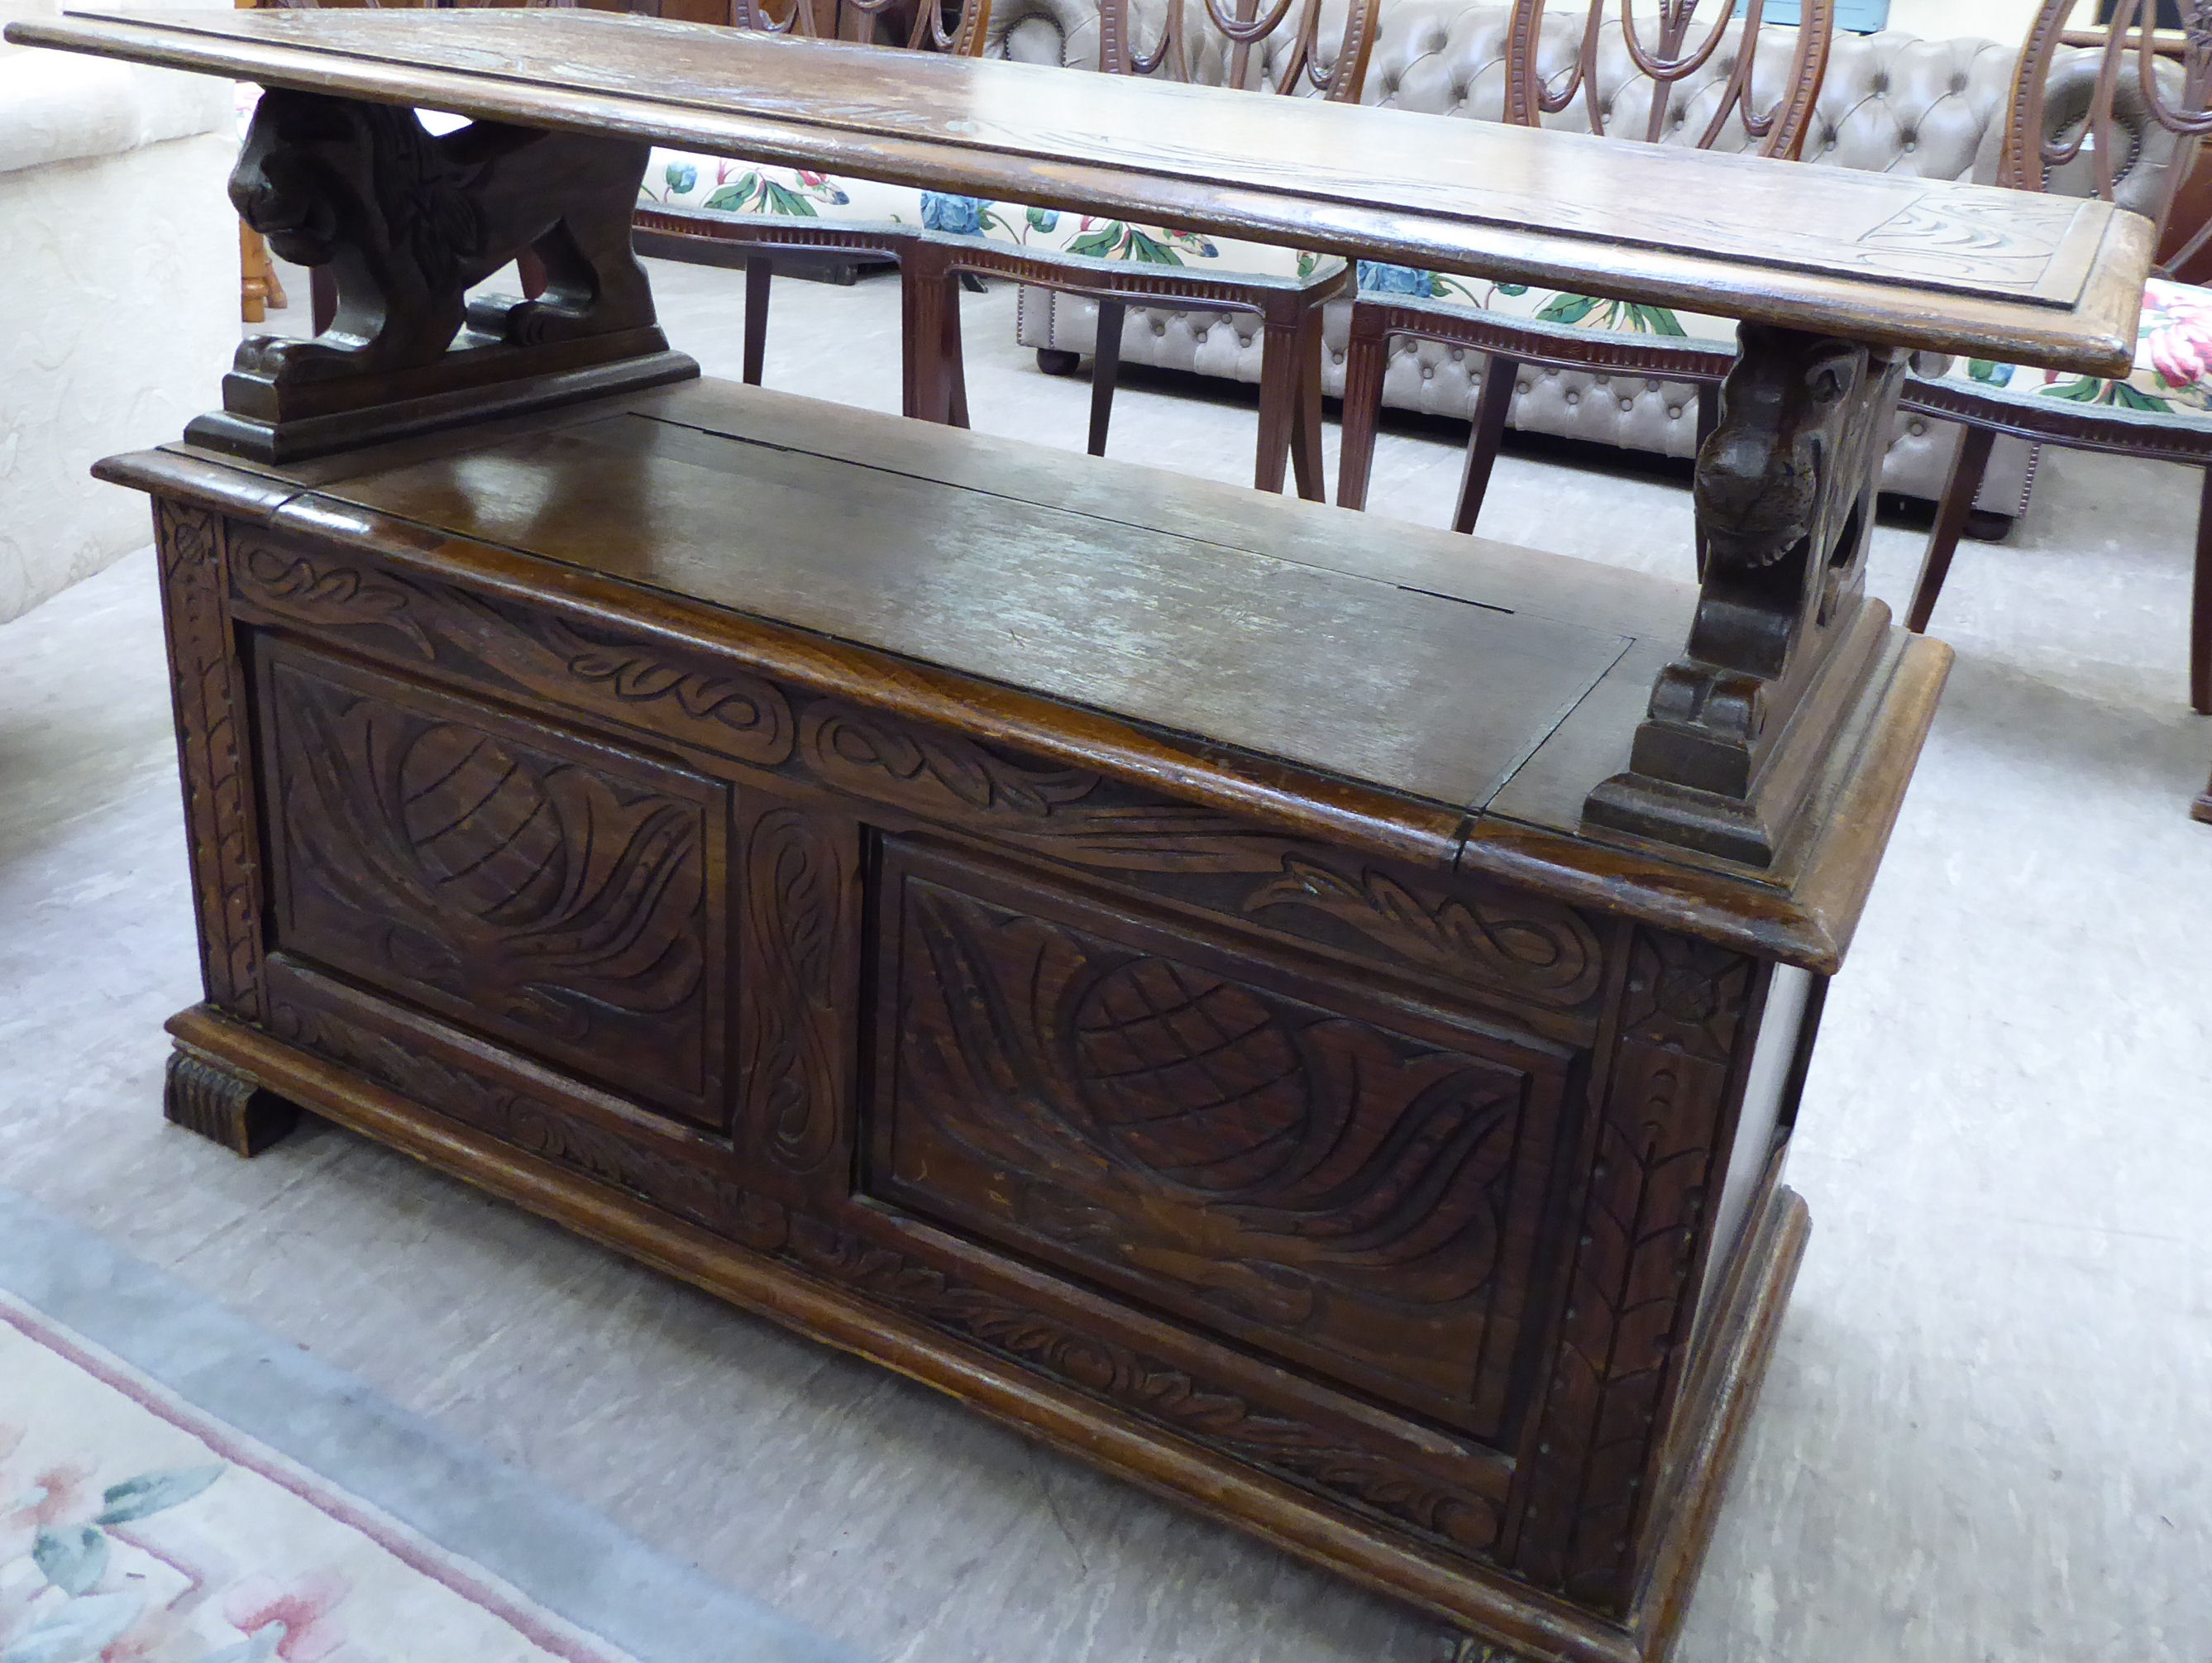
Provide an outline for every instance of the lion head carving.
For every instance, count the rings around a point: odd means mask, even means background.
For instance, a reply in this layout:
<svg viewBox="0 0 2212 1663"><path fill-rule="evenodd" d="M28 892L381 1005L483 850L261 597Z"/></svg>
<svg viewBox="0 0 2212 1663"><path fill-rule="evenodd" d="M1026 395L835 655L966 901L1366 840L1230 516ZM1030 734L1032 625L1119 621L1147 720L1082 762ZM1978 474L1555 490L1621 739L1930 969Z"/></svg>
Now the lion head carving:
<svg viewBox="0 0 2212 1663"><path fill-rule="evenodd" d="M261 97L228 186L234 206L283 259L331 270L337 290L337 315L330 331L312 343L265 338L242 349L237 368L289 382L432 365L448 349L466 319L494 343L529 344L638 329L653 321L649 287L629 246L629 222L649 147L628 141L476 122L444 136L429 133L414 110L278 88ZM539 301L495 306L482 320L468 308L467 291L528 248L538 252L550 281Z"/></svg>

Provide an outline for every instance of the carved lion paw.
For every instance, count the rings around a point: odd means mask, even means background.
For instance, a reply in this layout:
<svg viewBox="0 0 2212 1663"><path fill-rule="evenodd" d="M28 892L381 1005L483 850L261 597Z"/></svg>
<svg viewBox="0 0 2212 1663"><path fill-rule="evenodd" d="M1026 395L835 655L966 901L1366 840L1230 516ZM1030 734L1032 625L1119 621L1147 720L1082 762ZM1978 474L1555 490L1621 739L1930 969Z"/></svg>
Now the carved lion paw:
<svg viewBox="0 0 2212 1663"><path fill-rule="evenodd" d="M322 339L264 336L251 337L242 343L234 359L234 372L289 382L314 380L360 373L363 349L358 345L342 346Z"/></svg>

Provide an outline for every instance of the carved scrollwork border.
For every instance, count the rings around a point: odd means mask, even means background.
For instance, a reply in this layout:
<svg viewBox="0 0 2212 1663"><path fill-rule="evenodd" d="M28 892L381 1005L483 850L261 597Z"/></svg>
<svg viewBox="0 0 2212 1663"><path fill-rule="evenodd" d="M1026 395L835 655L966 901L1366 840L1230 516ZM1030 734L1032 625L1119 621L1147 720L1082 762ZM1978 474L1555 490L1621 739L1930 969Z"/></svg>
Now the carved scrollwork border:
<svg viewBox="0 0 2212 1663"><path fill-rule="evenodd" d="M439 584L422 583L349 556L246 531L230 580L245 613L338 639L404 666L430 662L444 673L538 699L568 713L659 735L778 776L1030 852L1053 861L1155 889L1249 925L1387 963L1427 981L1438 977L1562 1012L1594 1011L1601 980L1601 950L1591 926L1572 907L1477 883L1443 890L1358 857L1263 829L1212 807L1160 798L1090 770L1006 753L969 737L866 708L842 698L786 688L743 666Z"/></svg>
<svg viewBox="0 0 2212 1663"><path fill-rule="evenodd" d="M1685 938L1641 928L1631 935L1620 1039L1601 1107L1590 1181L1518 1525L1515 1567L1532 1582L1601 1610L1625 1611L1632 1597L1636 1542L1649 1499L1653 1454L1667 1431L1668 1403L1692 1317L1689 1278L1719 1146L1722 1119L1753 991L1753 962L1743 956Z"/></svg>
<svg viewBox="0 0 2212 1663"><path fill-rule="evenodd" d="M245 756L246 707L242 670L233 646L226 608L227 522L212 513L157 496L155 520L190 857L207 997L219 1007L252 1021L262 1017L262 872L252 790Z"/></svg>

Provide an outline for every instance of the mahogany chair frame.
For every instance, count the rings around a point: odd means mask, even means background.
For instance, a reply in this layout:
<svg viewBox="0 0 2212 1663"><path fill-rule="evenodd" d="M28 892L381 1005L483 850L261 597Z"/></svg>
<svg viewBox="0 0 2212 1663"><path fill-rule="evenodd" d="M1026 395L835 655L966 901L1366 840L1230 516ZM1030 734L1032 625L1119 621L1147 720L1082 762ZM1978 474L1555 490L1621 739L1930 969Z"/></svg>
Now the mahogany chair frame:
<svg viewBox="0 0 2212 1663"><path fill-rule="evenodd" d="M1155 304L1258 315L1265 331L1254 483L1263 491L1282 490L1287 459L1301 497L1327 500L1321 452L1322 307L1353 289L1352 268L1335 257L1324 258L1298 278L1217 273L1028 249L973 236L940 239L945 271L999 276L1093 300L1098 311L1087 447L1091 455L1105 454L1128 306ZM1225 42L1229 86L1289 96L1307 87L1328 101L1358 103L1371 54L1381 0L1348 0L1340 50L1324 70L1317 50L1322 0L1169 0L1159 36L1147 51L1138 46L1129 0L1101 0L1101 72L1189 79L1194 60L1182 20L1187 9L1199 7ZM1254 51L1287 23L1295 30L1291 51L1272 90L1260 87ZM949 361L922 372L943 378L927 401L964 400L956 326L946 337ZM920 312L934 313L951 303L942 297L916 302ZM1051 368L1048 350L1039 354L1040 367Z"/></svg>
<svg viewBox="0 0 2212 1663"><path fill-rule="evenodd" d="M1733 343L1579 329L1497 314L1440 300L1355 298L1347 342L1338 499L1340 507L1365 507L1391 338L1408 336L1484 355L1485 363L1453 524L1460 532L1473 531L1498 458L1522 364L1663 379L1695 386L1700 446L1717 425L1718 388L1735 355ZM1833 34L1834 0L1808 0L1802 9L1798 52L1780 94L1763 111L1750 107L1754 49L1763 16L1763 0L1747 0L1736 36L1736 60L1696 148L1711 148L1735 113L1765 156L1797 160L1825 74ZM1609 132L1595 80L1603 29L1616 0L1593 0L1572 70L1555 87L1545 85L1536 60L1546 0L1516 0L1508 29L1504 118L1509 124L1535 125L1582 98L1593 133ZM1727 4L1701 38L1691 40L1698 0L1661 0L1656 41L1643 39L1633 0L1617 0L1628 52L1655 86L1644 132L1607 136L1657 143L1675 87L1705 66L1738 21Z"/></svg>
<svg viewBox="0 0 2212 1663"><path fill-rule="evenodd" d="M2212 0L2185 0L2185 30L2180 37L2150 35L2151 50L2142 50L2146 0L2119 0L2111 24L2093 33L2066 30L2069 0L2045 0L2029 31L2016 70L1995 184L2034 192L2050 188L2056 171L2089 157L2094 190L2103 200L2136 206L2157 222L2163 252L2157 275L2177 271L2212 240L2212 221L2179 240L2166 236L2176 197L2194 164L2201 140L2212 128ZM1960 422L1967 429L1945 485L1906 618L1908 629L1926 631L1997 433L2074 449L2170 461L2202 469L2189 625L2191 704L2198 713L2212 714L2212 416L2185 418L2060 400L2008 398L1953 381L1910 379L1900 401L1905 408ZM2075 77L2066 94L2079 96L2084 40L2095 40L2095 74L2083 112L2068 116L2055 136L2049 130L2054 73ZM2197 818L2212 820L2212 786L2196 804Z"/></svg>

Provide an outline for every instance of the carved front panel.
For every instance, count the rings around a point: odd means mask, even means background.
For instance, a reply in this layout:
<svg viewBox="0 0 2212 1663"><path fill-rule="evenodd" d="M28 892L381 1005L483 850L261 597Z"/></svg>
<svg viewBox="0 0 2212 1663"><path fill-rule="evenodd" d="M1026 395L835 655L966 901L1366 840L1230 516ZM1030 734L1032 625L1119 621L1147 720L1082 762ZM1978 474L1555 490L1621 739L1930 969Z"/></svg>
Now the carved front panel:
<svg viewBox="0 0 2212 1663"><path fill-rule="evenodd" d="M266 787L274 823L276 944L700 1124L721 1125L726 792L716 784L665 765L474 707L292 645L269 645L261 658Z"/></svg>
<svg viewBox="0 0 2212 1663"><path fill-rule="evenodd" d="M886 852L872 1193L1110 1285L1188 1320L1492 1438L1504 1421L1545 1188L1559 1135L1565 1057L1499 1039L1431 1013L1370 1009L1350 990L1307 984L1059 895L902 846Z"/></svg>
<svg viewBox="0 0 2212 1663"><path fill-rule="evenodd" d="M364 555L258 528L240 528L229 567L232 606L249 621L307 632L398 671L556 712L596 731L648 736L720 759L738 780L795 794L834 792L846 810L889 827L926 822L1128 886L1257 931L1374 964L1432 988L1440 985L1553 1036L1586 1040L1595 1035L1604 964L1597 934L1583 913L1553 898L1469 876L1451 880L1266 829L1216 808L1169 799L1157 792L770 680L741 656L672 645L631 630L406 575Z"/></svg>

